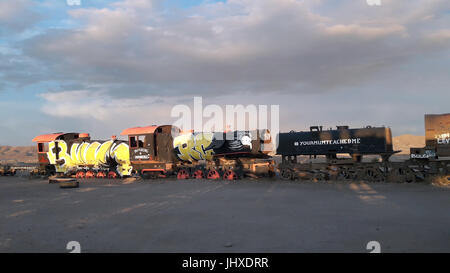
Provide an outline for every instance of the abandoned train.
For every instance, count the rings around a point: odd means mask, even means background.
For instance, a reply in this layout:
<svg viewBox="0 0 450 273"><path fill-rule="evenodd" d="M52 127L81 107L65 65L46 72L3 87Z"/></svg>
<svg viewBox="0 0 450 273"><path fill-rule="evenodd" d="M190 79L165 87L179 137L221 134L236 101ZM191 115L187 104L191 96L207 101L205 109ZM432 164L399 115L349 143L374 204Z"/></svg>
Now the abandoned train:
<svg viewBox="0 0 450 273"><path fill-rule="evenodd" d="M410 148L410 159L403 162L390 162L389 158L398 151L393 151L392 134L390 128L380 127L370 127L355 129L350 129L346 126L338 126L336 130L324 130L317 126L311 127L309 132L298 132L280 133L277 154L282 155L282 161L279 166L280 174L283 178L290 179L327 180L331 179L342 180L388 181L409 182L425 179L426 176L435 175L448 175L450 171L450 160L440 159L450 156L449 134L450 130L450 114L425 115L426 146L422 148ZM298 163L298 156L317 156L319 155L326 156L326 162L320 163ZM378 155L380 160L373 158L371 162L362 162L363 156ZM347 154L352 157L338 157L339 154Z"/></svg>
<svg viewBox="0 0 450 273"><path fill-rule="evenodd" d="M39 173L67 175L74 175L78 178L112 178L128 176L138 174L146 178L165 177L175 175L180 179L186 179L191 177L200 178L234 180L244 176L256 176L271 175L275 173L273 159L267 154L272 150L269 130L242 131L206 133L183 132L175 126L167 125L158 126L136 127L124 130L121 134L128 136L128 141L118 140L114 137L107 141L90 140L89 134L71 133L60 133L38 136L32 140L38 144Z"/></svg>
<svg viewBox="0 0 450 273"><path fill-rule="evenodd" d="M218 132L209 133L188 131L184 132L174 126L168 125L127 128L120 134L128 137L127 141L119 140L114 136L107 141L91 140L88 133L57 133L38 136L32 140L37 143L39 166L38 173L44 174L73 175L79 178L112 178L139 175L145 178L159 178L175 176L179 179L200 178L233 180L248 176L252 177L271 176L279 173L282 178L288 179L327 180L332 179L343 180L396 181L412 182L433 175L449 176L450 168L450 161L442 157L450 157L450 114L425 115L426 147L411 148L410 159L403 162L392 162L388 159L397 152L393 150L391 129L384 127L370 127L351 129L346 126L339 126L335 129L325 130L320 126L312 126L308 132L292 132L278 134L276 154L281 156L281 162L277 167L273 157L269 155L274 146L269 130ZM304 163L298 162L298 156L325 156L326 161L321 163L309 162ZM369 155L377 155L379 160L368 162L362 159ZM344 153L351 157L340 157Z"/></svg>

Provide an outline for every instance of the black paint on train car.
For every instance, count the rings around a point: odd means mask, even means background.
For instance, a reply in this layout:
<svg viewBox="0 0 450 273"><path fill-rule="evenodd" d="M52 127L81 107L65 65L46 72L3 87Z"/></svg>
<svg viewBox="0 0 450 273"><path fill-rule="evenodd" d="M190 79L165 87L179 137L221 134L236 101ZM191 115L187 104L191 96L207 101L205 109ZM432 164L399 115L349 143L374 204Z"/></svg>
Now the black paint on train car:
<svg viewBox="0 0 450 273"><path fill-rule="evenodd" d="M311 131L307 132L298 132L280 133L278 137L278 143L277 154L285 156L308 155L321 155L334 156L339 153L347 153L351 155L366 155L370 154L385 155L390 155L394 153L392 143L392 136L390 128L382 127L371 127L352 129L348 129L348 126L338 126L336 130L322 130L322 127L311 127Z"/></svg>

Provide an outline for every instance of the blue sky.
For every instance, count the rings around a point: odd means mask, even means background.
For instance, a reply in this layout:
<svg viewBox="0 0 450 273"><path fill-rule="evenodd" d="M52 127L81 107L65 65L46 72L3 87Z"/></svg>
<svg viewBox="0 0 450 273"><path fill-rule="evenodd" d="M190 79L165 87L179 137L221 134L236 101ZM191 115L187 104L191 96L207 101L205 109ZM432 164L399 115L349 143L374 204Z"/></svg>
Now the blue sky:
<svg viewBox="0 0 450 273"><path fill-rule="evenodd" d="M365 1L271 0L188 1L174 0L81 1L81 6L70 6L64 1L2 0L0 4L0 115L4 117L0 124L0 145L31 145L31 139L36 135L60 131L86 131L99 138L105 138L131 126L173 122L169 115L171 107L180 103L191 103L194 96L202 96L205 104L280 104L280 125L282 130L305 129L311 125L322 124L328 127L343 124L352 126L379 125L391 126L394 135L409 134L423 135L423 114L428 113L449 113L450 9L450 1L430 0L383 0L381 7L369 7Z"/></svg>

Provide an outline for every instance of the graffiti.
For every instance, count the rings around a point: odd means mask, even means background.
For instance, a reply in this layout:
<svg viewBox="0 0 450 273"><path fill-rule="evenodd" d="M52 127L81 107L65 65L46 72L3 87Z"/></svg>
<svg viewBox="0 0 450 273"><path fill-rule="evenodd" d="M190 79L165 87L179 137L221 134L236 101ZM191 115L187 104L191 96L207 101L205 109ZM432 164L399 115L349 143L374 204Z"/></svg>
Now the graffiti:
<svg viewBox="0 0 450 273"><path fill-rule="evenodd" d="M129 148L128 144L124 143L114 143L112 146L111 150L110 155L114 160L114 161L118 163L117 168L118 173L123 176L124 175L130 175L132 170L132 167L130 161L129 152Z"/></svg>
<svg viewBox="0 0 450 273"><path fill-rule="evenodd" d="M185 161L211 160L212 160L214 152L212 148L209 148L211 143L213 139L213 133L192 133L178 136L174 139L173 144L175 150L179 159Z"/></svg>
<svg viewBox="0 0 450 273"><path fill-rule="evenodd" d="M435 137L437 141L438 144L448 144L446 145L450 144L450 133L444 133L442 134L436 135Z"/></svg>
<svg viewBox="0 0 450 273"><path fill-rule="evenodd" d="M130 175L132 168L129 158L129 146L125 143L118 143L111 140L101 143L97 141L91 142L73 143L68 153L68 146L66 142L62 140L57 140L49 143L49 150L47 154L49 162L55 166L57 172L67 173L70 170L82 166L89 166L95 168L108 168L111 164L116 165L117 172L121 175Z"/></svg>
<svg viewBox="0 0 450 273"><path fill-rule="evenodd" d="M234 133L237 135L232 137L234 138L232 139L227 141L227 148L231 151L235 152L239 152L244 150L248 148L251 150L252 148L252 134L248 132L242 131L238 131Z"/></svg>
<svg viewBox="0 0 450 273"><path fill-rule="evenodd" d="M150 159L149 150L145 148L139 148L134 150L134 158L140 160L146 160Z"/></svg>
<svg viewBox="0 0 450 273"><path fill-rule="evenodd" d="M294 146L298 146L313 145L334 145L353 144L359 144L361 143L361 139L359 138L354 138L352 139L344 139L326 140L308 141L304 141L294 142Z"/></svg>
<svg viewBox="0 0 450 273"><path fill-rule="evenodd" d="M187 161L212 160L214 154L228 154L240 152L249 152L252 148L252 135L250 132L242 131L236 131L228 136L222 133L193 133L181 135L174 138L173 145L176 154L179 159L183 161Z"/></svg>
<svg viewBox="0 0 450 273"><path fill-rule="evenodd" d="M420 153L412 153L410 154L410 158L415 159L419 159L434 158L436 157L436 153L434 151L430 150L425 150L424 152Z"/></svg>

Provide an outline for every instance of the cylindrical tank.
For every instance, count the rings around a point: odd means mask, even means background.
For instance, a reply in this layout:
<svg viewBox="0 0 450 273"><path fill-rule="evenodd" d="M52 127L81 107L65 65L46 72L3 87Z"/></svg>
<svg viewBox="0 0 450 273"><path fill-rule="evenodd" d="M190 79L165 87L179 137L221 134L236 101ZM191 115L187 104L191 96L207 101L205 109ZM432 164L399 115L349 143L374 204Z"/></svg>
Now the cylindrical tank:
<svg viewBox="0 0 450 273"><path fill-rule="evenodd" d="M338 153L359 154L390 154L394 153L392 145L392 136L390 128L382 127L370 127L353 129L349 129L345 126L341 126L334 130L318 130L306 132L298 132L280 133L278 137L279 144L277 150L277 154L290 156L301 155L333 155ZM316 126L313 129L321 128Z"/></svg>
<svg viewBox="0 0 450 273"><path fill-rule="evenodd" d="M177 158L182 161L186 161L213 160L216 156L239 157L245 156L248 157L266 157L271 150L271 140L269 131L265 129L266 130L243 131L221 132L213 132L209 133L197 132L199 133L190 132L174 137L173 146Z"/></svg>
<svg viewBox="0 0 450 273"><path fill-rule="evenodd" d="M97 140L76 140L67 142L63 140L56 140L49 143L49 151L47 154L50 164L54 164L57 172L61 172L65 173L73 169L82 167L97 168L108 168L117 171L121 176L126 175L130 175L132 169L129 158L129 147L127 142L118 140L109 140L105 141Z"/></svg>

